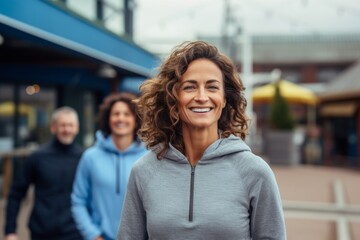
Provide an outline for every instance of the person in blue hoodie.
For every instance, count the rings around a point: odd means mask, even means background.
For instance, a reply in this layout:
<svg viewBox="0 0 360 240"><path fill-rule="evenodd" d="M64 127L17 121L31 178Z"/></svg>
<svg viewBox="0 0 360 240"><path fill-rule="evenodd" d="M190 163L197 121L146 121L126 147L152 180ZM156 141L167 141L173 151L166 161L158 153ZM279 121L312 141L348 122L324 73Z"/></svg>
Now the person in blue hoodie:
<svg viewBox="0 0 360 240"><path fill-rule="evenodd" d="M159 72L153 79L146 80L140 87L141 95L137 100L142 120L142 125L138 133L140 137L151 151L135 163L130 176L117 239L122 240L181 240L185 239L228 240L258 240L262 239L282 240L287 239L280 195L275 177L269 165L260 157L252 153L250 149L244 141L248 128L248 119L245 113L246 103L244 88L236 68L229 58L218 51L216 47L202 41L184 43L176 48L160 67Z"/></svg>
<svg viewBox="0 0 360 240"><path fill-rule="evenodd" d="M76 174L71 197L72 201L72 212L77 226L85 240L111 240L115 239L120 217L130 171L135 161L144 155L147 151L146 147L137 137L136 133L140 126L140 120L137 113L136 106L133 102L135 95L128 93L113 93L106 97L100 106L97 118L99 129L96 133L96 140L95 144L84 152L80 160Z"/></svg>

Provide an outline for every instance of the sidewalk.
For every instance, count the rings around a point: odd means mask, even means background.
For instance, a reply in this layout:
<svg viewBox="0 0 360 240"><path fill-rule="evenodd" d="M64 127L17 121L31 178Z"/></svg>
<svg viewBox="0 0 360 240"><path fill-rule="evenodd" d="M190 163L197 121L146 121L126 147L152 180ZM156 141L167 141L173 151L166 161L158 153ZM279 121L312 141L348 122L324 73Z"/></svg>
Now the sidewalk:
<svg viewBox="0 0 360 240"><path fill-rule="evenodd" d="M288 167L282 166L271 166L277 179L283 201L285 218L287 227L288 240L353 240L360 239L360 171L327 167L305 166ZM27 216L32 203L29 196L24 203L19 220L19 232L20 240L29 240L26 226ZM2 239L3 231L4 200L0 200L0 239Z"/></svg>
<svg viewBox="0 0 360 240"><path fill-rule="evenodd" d="M290 167L278 166L271 166L277 179L283 201L284 211L286 221L288 238L290 240L353 240L360 239L360 171L354 170L327 167L305 166Z"/></svg>

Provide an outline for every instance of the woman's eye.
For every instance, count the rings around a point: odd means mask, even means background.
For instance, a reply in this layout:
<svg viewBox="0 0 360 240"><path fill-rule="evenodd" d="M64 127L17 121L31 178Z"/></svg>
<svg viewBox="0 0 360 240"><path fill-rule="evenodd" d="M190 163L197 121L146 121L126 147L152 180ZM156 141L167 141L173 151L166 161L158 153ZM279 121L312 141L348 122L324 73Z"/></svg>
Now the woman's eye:
<svg viewBox="0 0 360 240"><path fill-rule="evenodd" d="M218 90L219 88L219 87L214 85L210 85L208 88L211 90Z"/></svg>
<svg viewBox="0 0 360 240"><path fill-rule="evenodd" d="M195 89L195 87L191 85L187 85L189 86L185 86L184 85L183 90L191 90Z"/></svg>

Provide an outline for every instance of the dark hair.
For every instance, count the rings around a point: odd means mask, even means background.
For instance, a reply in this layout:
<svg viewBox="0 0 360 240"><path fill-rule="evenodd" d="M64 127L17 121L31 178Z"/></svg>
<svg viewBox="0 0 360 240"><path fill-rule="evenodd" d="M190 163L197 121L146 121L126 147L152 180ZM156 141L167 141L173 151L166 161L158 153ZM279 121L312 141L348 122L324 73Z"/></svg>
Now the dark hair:
<svg viewBox="0 0 360 240"><path fill-rule="evenodd" d="M236 67L228 57L218 51L216 47L202 41L196 41L194 42L186 42L178 46L164 62L160 67L157 76L144 82L140 87L141 95L137 100L143 123L139 131L138 131L140 139L144 141L148 147L153 147L159 143L163 143L157 153L159 159L163 156L168 148L170 143L180 151L184 152L184 145L181 133L181 124L178 108L178 89L182 75L185 73L190 63L195 60L200 59L208 59L218 66L223 73L226 105L223 109L218 123L218 127L222 132L222 137L228 137L231 133L245 139L248 127L248 119L245 113L247 103L244 94L244 86L240 79Z"/></svg>
<svg viewBox="0 0 360 240"><path fill-rule="evenodd" d="M113 106L116 102L124 102L129 108L132 113L135 117L136 125L134 135L134 139L136 139L137 133L141 125L141 121L138 114L136 105L133 101L136 97L136 95L130 93L124 92L120 93L113 93L104 98L104 99L101 105L100 104L99 111L97 116L97 120L99 127L99 128L104 136L105 137L109 136L111 134L111 130L109 125L109 121L111 110Z"/></svg>

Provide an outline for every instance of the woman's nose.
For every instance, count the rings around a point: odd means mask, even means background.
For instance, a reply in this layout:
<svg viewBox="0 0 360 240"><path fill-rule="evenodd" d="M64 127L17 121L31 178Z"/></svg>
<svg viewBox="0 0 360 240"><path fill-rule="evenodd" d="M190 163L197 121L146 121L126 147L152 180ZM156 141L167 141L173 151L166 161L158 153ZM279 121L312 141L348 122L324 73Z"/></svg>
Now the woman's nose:
<svg viewBox="0 0 360 240"><path fill-rule="evenodd" d="M117 119L119 120L123 120L127 117L123 114L119 114Z"/></svg>
<svg viewBox="0 0 360 240"><path fill-rule="evenodd" d="M198 90L196 97L195 95L195 100L198 101L207 101L208 99L208 97L206 91L203 89L199 89L199 92Z"/></svg>

